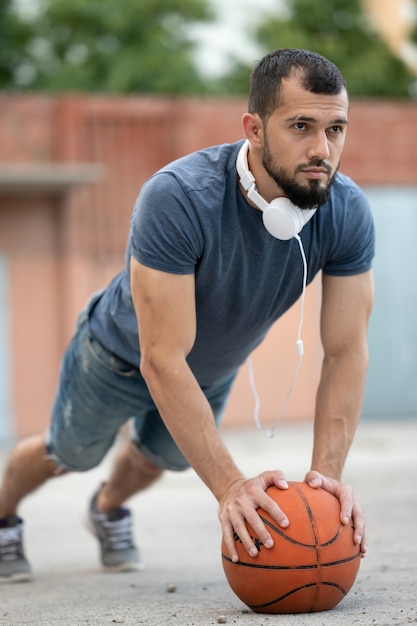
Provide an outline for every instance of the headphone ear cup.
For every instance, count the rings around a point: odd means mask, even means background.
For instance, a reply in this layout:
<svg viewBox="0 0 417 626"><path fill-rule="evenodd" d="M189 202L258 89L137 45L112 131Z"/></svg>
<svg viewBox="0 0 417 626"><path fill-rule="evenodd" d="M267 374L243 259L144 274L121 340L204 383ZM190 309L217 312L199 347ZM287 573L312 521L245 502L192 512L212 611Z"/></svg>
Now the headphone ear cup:
<svg viewBox="0 0 417 626"><path fill-rule="evenodd" d="M273 200L263 212L263 221L265 227L271 235L281 240L289 240L299 233L303 225L303 221L300 217L297 209L288 198L282 197Z"/></svg>

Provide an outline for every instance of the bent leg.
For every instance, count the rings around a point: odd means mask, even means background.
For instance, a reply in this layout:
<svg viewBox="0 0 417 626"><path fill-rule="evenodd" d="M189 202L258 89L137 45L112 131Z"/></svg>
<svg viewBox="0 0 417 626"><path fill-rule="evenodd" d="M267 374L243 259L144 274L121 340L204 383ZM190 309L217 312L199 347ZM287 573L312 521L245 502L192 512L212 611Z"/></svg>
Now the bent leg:
<svg viewBox="0 0 417 626"><path fill-rule="evenodd" d="M41 434L25 439L18 443L11 455L6 466L0 492L0 517L3 518L17 515L17 509L20 502L24 497L39 487L49 479L65 473L48 455L45 445L45 436Z"/></svg>
<svg viewBox="0 0 417 626"><path fill-rule="evenodd" d="M151 486L162 474L163 470L144 457L135 444L129 441L123 445L116 457L108 482L104 483L97 497L97 507L101 512L106 513L116 509L119 509L126 500L135 494Z"/></svg>

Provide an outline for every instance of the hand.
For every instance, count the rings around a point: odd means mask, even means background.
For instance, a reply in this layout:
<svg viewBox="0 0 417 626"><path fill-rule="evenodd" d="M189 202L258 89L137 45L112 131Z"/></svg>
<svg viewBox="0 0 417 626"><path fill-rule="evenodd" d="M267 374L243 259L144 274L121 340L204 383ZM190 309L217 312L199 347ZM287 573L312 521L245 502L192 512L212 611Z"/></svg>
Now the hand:
<svg viewBox="0 0 417 626"><path fill-rule="evenodd" d="M254 478L247 480L243 478L235 481L228 487L219 502L219 516L222 527L224 541L232 561L236 563L239 559L236 548L234 532L236 533L250 556L256 557L258 550L248 531L245 521L251 526L254 532L265 547L269 549L273 547L274 543L272 537L257 512L259 506L268 513L282 528L286 528L289 524L287 517L272 498L265 493L267 488L274 485L281 489L287 489L288 485L282 471L267 471Z"/></svg>
<svg viewBox="0 0 417 626"><path fill-rule="evenodd" d="M341 522L345 525L349 523L352 517L354 529L354 540L356 544L360 546L361 558L365 556L367 549L367 532L365 520L358 500L351 486L343 484L336 480L325 476L314 470L310 470L305 477L305 482L314 488L322 488L338 498L341 506L340 515Z"/></svg>

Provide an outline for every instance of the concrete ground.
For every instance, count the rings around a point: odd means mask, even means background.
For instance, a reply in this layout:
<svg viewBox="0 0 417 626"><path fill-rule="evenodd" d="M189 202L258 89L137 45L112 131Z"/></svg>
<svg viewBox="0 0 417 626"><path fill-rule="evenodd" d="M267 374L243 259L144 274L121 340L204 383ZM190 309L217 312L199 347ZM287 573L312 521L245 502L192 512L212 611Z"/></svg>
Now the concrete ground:
<svg viewBox="0 0 417 626"><path fill-rule="evenodd" d="M99 568L97 544L84 528L81 521L87 502L98 483L106 477L111 457L95 470L83 475L69 475L50 482L24 502L20 512L26 521L25 549L35 572L34 582L0 586L0 624L6 626L75 626L136 625L207 626L221 622L241 626L392 626L417 623L417 418L401 422L365 422L360 426L346 466L345 481L354 485L367 515L370 536L368 556L362 561L356 582L350 592L336 608L326 612L296 615L264 615L252 613L231 591L224 576L220 555L221 536L215 500L191 470L181 475L168 474L152 490L130 502L135 515L135 531L147 566L143 572L124 574L103 573ZM240 466L247 475L255 475L265 469L282 468L290 480L302 480L309 464L312 438L311 425L289 425L283 422L271 440L253 429L224 431L223 435ZM5 464L6 452L1 451L0 465Z"/></svg>

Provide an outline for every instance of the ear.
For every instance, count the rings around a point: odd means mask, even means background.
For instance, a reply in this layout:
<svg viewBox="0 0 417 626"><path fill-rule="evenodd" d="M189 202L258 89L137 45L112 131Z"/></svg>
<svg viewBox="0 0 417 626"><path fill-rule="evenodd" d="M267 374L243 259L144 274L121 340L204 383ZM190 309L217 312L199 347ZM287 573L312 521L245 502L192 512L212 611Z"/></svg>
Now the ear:
<svg viewBox="0 0 417 626"><path fill-rule="evenodd" d="M258 114L245 113L242 117L242 125L246 139L256 148L263 148L263 123L261 119Z"/></svg>

